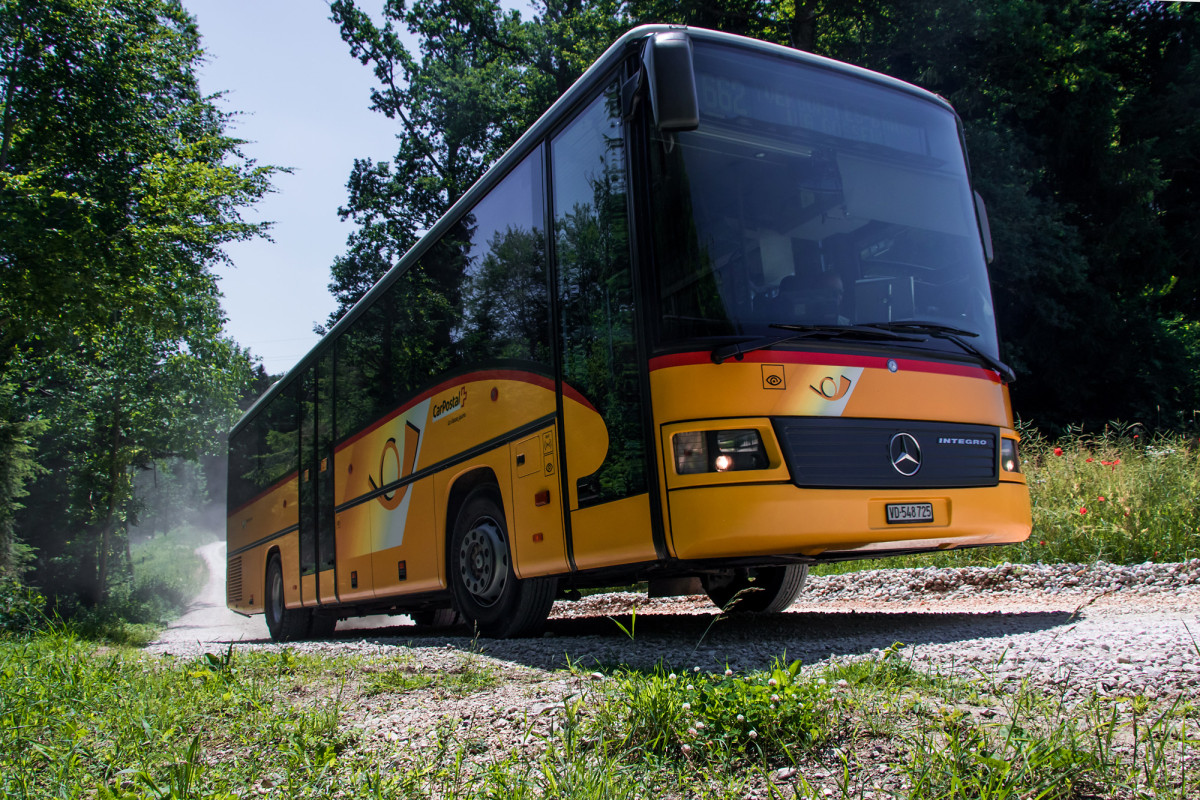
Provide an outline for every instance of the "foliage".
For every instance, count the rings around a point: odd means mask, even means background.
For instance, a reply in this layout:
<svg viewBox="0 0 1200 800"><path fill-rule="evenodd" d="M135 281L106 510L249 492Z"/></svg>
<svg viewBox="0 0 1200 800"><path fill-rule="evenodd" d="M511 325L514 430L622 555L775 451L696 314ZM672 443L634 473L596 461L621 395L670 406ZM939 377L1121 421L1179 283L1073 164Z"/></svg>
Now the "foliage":
<svg viewBox="0 0 1200 800"><path fill-rule="evenodd" d="M218 447L216 431L226 428L251 375L247 354L223 336L220 293L210 266L224 259L221 244L265 234L266 224L244 222L239 211L268 192L272 169L241 158L239 141L224 134L229 117L199 91L194 70L202 54L195 24L176 0L2 0L0 9L0 383L15 389L3 412L4 425L26 425L24 437L37 439L37 461L48 470L30 485L28 468L18 482L31 493L17 519L17 537L38 549L34 579L43 586L78 587L91 604L102 602L127 546L125 531L140 506L133 491L135 473L165 458L195 458ZM14 511L15 496L0 494L0 522Z"/></svg>
<svg viewBox="0 0 1200 800"><path fill-rule="evenodd" d="M24 585L13 578L0 579L0 634L6 633L10 634L31 632L43 629L49 626L49 618L46 613L46 598L37 590Z"/></svg>

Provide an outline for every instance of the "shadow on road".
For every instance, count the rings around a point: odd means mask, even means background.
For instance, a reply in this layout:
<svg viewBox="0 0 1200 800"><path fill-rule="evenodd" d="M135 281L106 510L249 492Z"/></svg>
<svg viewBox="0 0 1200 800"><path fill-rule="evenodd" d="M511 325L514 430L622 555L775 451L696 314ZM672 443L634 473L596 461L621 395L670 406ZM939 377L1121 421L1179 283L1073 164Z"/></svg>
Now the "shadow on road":
<svg viewBox="0 0 1200 800"><path fill-rule="evenodd" d="M700 665L705 668L762 669L781 658L811 663L832 656L863 655L899 642L908 645L948 644L975 639L995 639L1064 628L1078 619L1068 612L988 613L886 613L825 612L738 616L649 614L638 616L630 637L617 623L631 631L630 615L550 620L541 638L505 640L475 639L465 626L438 630L412 626L341 632L334 637L361 639L383 645L436 646L478 651L500 659L543 669L561 668L571 663L582 667L624 665L641 668L662 661L677 667Z"/></svg>

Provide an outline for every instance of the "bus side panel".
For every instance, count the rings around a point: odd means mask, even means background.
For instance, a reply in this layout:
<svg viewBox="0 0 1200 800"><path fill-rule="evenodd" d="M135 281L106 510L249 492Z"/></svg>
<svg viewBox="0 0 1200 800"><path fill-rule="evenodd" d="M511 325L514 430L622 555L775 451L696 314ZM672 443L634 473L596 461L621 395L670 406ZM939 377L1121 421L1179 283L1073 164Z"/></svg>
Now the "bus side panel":
<svg viewBox="0 0 1200 800"><path fill-rule="evenodd" d="M373 598L372 534L373 526L371 503L355 505L336 514L335 525L337 597L342 602Z"/></svg>
<svg viewBox="0 0 1200 800"><path fill-rule="evenodd" d="M510 445L513 502L509 536L513 546L514 571L522 578L563 573L569 570L562 512L560 465L555 427L551 426L522 441Z"/></svg>
<svg viewBox="0 0 1200 800"><path fill-rule="evenodd" d="M284 594L284 605L288 608L302 608L299 549L299 536L296 530L282 537L273 541L265 548L264 553L268 553L273 549L278 549L281 562ZM264 557L261 574L264 581L267 561Z"/></svg>
<svg viewBox="0 0 1200 800"><path fill-rule="evenodd" d="M571 516L574 561L580 570L655 560L657 556L651 534L650 499L648 493L574 511Z"/></svg>
<svg viewBox="0 0 1200 800"><path fill-rule="evenodd" d="M227 603L230 608L244 614L261 613L263 609L266 562L266 554L273 547L281 546L284 538L267 541L274 535L298 524L298 498L299 484L296 476L291 476L251 502L235 510L227 519L227 553L234 554L227 557ZM289 585L289 574L284 566L285 588ZM296 571L291 574L298 586L298 566L294 565ZM298 588L293 600L299 602ZM289 535L294 541L295 533Z"/></svg>
<svg viewBox="0 0 1200 800"><path fill-rule="evenodd" d="M443 588L435 537L434 479L430 477L411 484L408 488L409 495L406 499L406 517L399 517L399 511L383 511L384 524L376 527L376 551L373 556L374 584L376 597L413 592L432 591ZM391 535L392 526L403 526L398 536Z"/></svg>
<svg viewBox="0 0 1200 800"><path fill-rule="evenodd" d="M294 475L246 505L234 511L227 519L227 552L233 552L262 541L274 534L299 524L299 481Z"/></svg>

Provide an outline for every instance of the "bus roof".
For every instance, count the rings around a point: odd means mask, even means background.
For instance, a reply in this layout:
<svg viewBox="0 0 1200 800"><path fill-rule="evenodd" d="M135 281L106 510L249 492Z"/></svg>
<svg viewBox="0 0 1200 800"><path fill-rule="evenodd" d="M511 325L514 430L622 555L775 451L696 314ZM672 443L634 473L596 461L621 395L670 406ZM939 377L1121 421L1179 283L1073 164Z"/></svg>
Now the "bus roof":
<svg viewBox="0 0 1200 800"><path fill-rule="evenodd" d="M471 208L537 145L575 104L585 99L636 46L657 33L685 31L692 39L728 44L769 55L791 59L886 86L935 103L954 113L949 103L939 96L913 85L877 72L804 51L735 34L681 25L652 24L635 27L616 40L518 139L442 216L400 259L322 338L314 347L254 402L231 429L231 434L238 431L272 398L278 395L293 377L311 365L362 313L380 295L456 222L461 215Z"/></svg>

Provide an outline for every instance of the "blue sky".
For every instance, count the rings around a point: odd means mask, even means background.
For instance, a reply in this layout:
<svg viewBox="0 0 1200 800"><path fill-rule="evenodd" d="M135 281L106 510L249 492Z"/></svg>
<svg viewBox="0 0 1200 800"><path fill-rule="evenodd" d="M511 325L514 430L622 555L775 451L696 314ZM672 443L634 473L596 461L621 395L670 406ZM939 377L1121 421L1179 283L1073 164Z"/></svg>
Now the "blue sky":
<svg viewBox="0 0 1200 800"><path fill-rule="evenodd" d="M225 92L224 109L242 113L231 133L250 142L243 149L260 163L291 167L295 173L276 176L275 189L247 218L274 221L273 242L239 243L226 248L235 266L218 268L228 321L227 332L259 356L270 373L286 372L318 339L312 332L314 322L323 322L335 305L327 290L331 261L342 252L353 224L340 222L335 211L346 199L345 184L356 156L387 160L395 153L394 126L385 116L368 111L371 71L352 58L329 17L326 0L184 0L185 7L196 17L208 57L199 77L205 93Z"/></svg>

